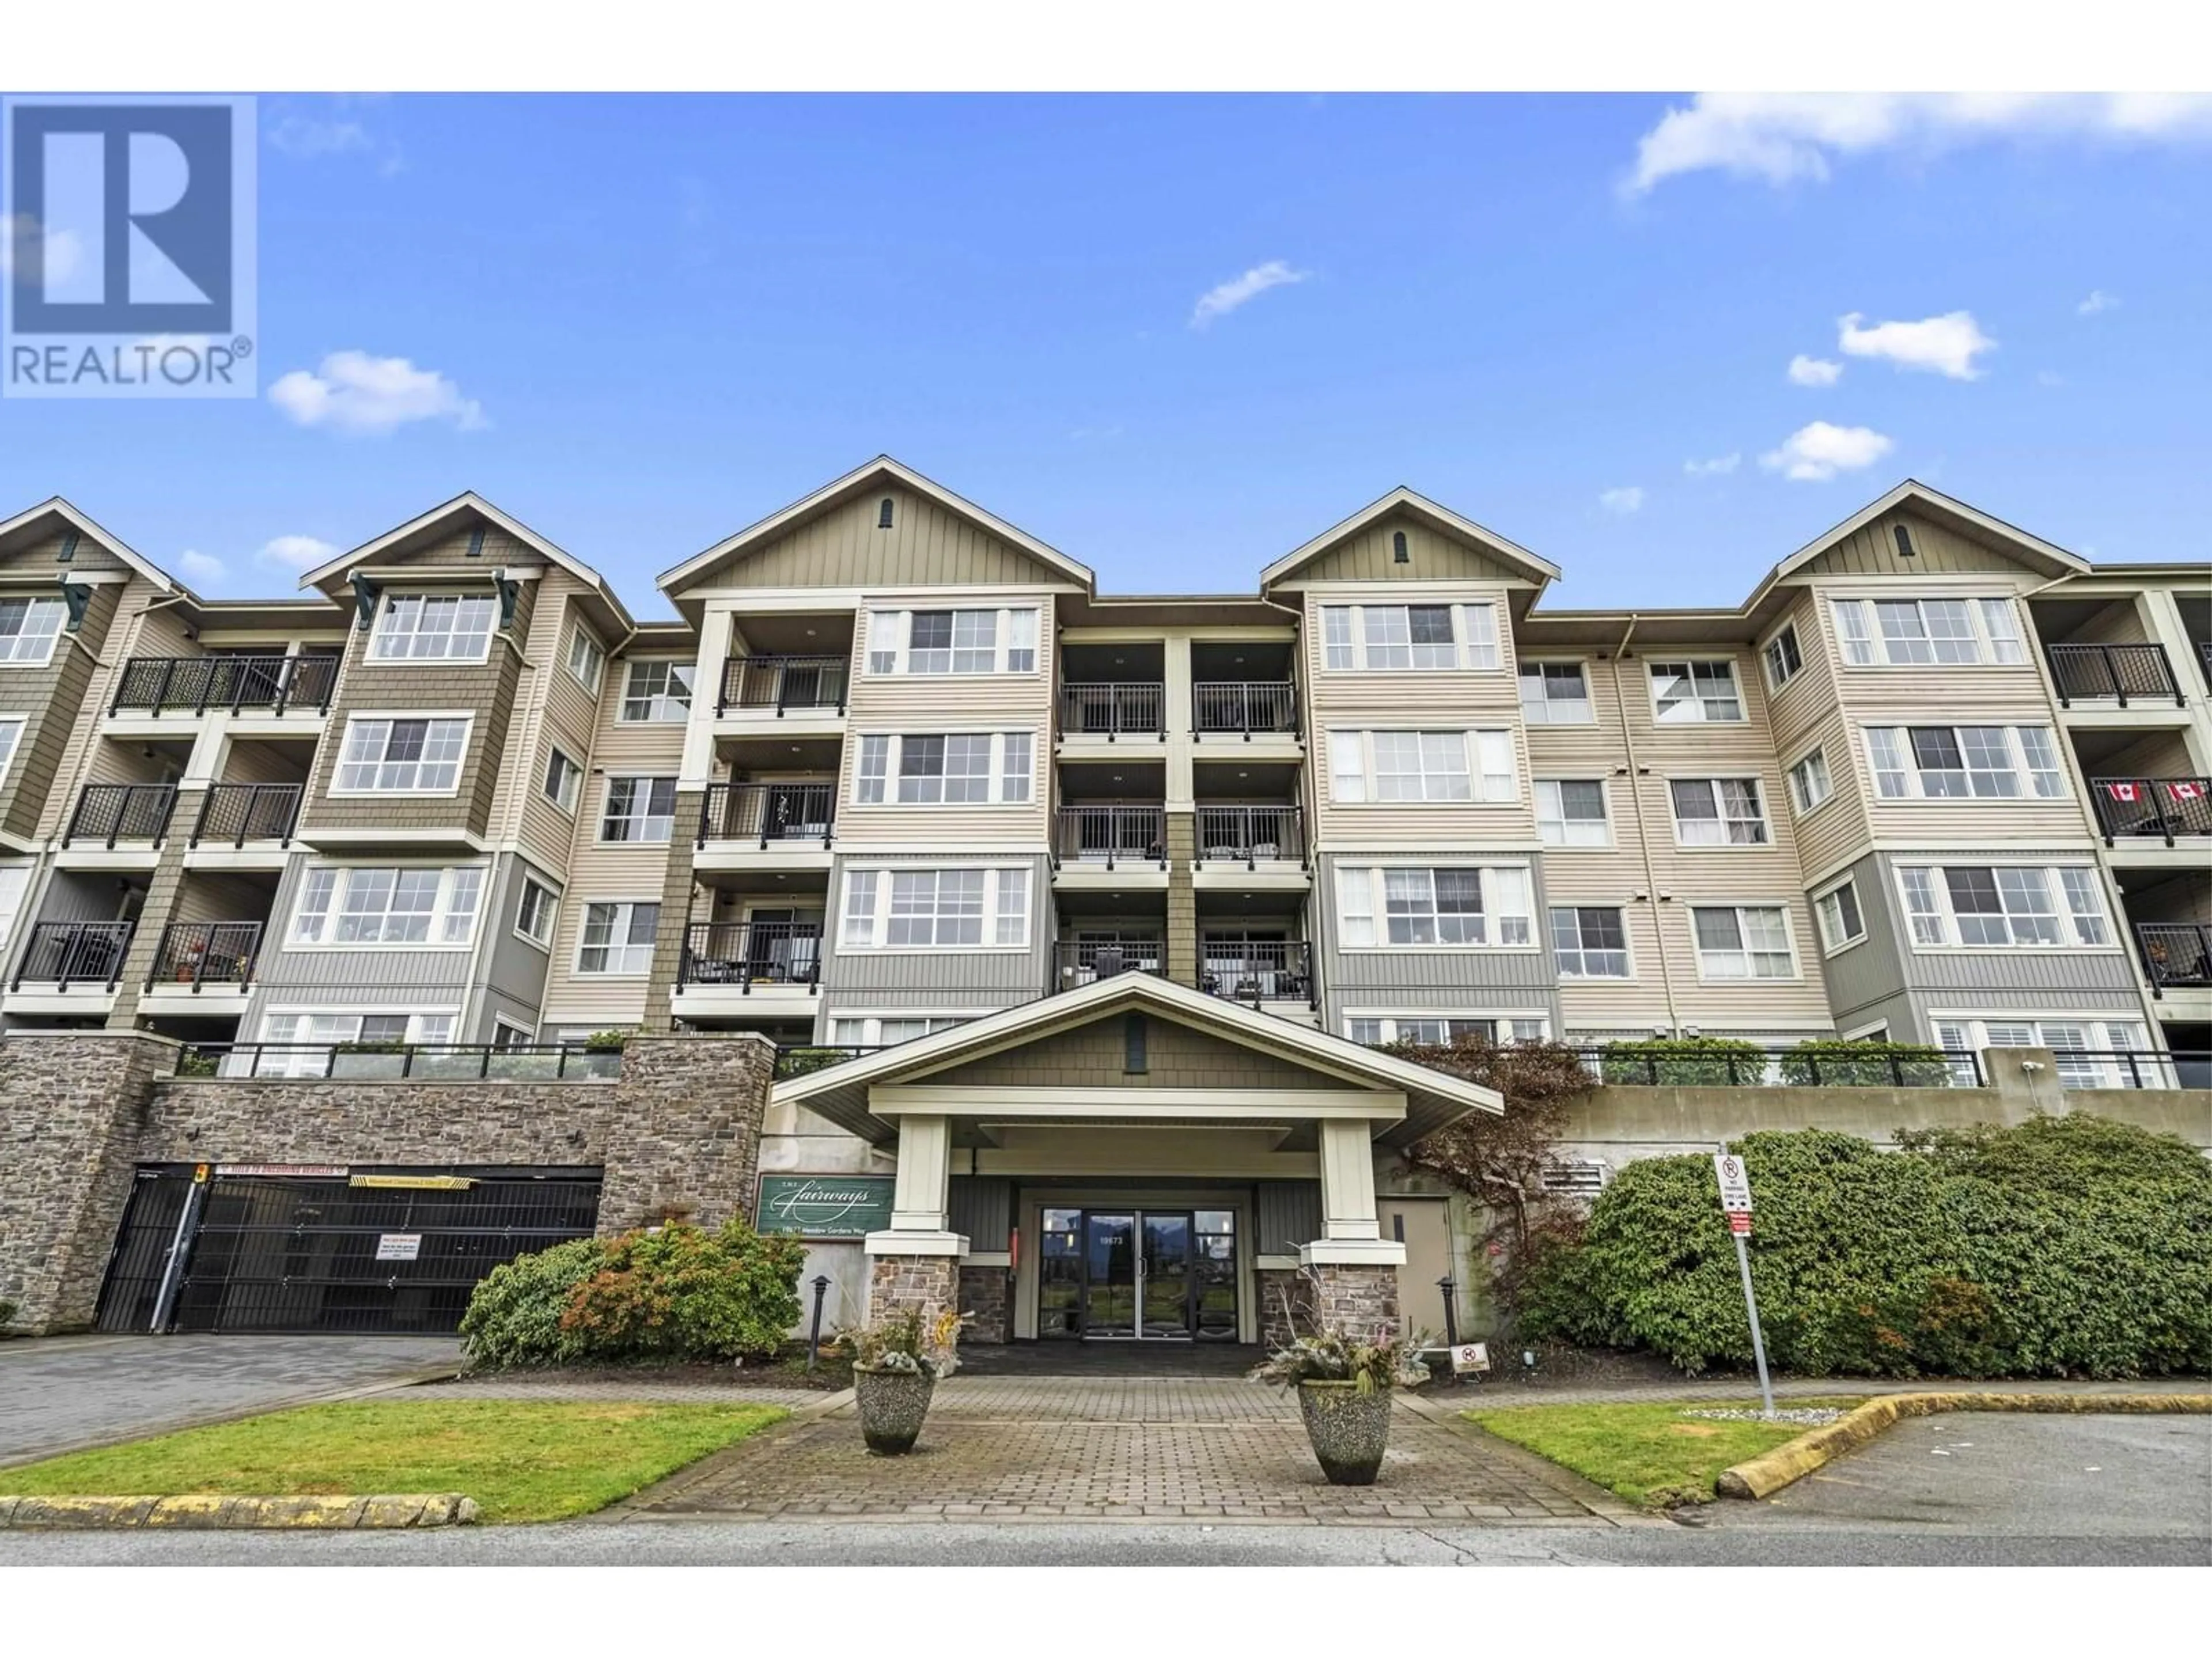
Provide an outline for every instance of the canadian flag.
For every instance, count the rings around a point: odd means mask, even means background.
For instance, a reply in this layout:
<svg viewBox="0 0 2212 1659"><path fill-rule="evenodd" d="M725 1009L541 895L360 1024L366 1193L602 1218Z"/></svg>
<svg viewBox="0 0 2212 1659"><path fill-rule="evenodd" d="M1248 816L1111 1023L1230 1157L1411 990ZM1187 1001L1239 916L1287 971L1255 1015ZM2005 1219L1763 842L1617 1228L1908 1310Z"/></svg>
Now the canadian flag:
<svg viewBox="0 0 2212 1659"><path fill-rule="evenodd" d="M2167 785L2171 796L2177 801L2192 801L2205 799L2206 785L2200 781L2176 781Z"/></svg>
<svg viewBox="0 0 2212 1659"><path fill-rule="evenodd" d="M2128 803L2135 803L2138 799L2138 785L2132 781L2114 781L2106 786L2112 797L2117 800Z"/></svg>

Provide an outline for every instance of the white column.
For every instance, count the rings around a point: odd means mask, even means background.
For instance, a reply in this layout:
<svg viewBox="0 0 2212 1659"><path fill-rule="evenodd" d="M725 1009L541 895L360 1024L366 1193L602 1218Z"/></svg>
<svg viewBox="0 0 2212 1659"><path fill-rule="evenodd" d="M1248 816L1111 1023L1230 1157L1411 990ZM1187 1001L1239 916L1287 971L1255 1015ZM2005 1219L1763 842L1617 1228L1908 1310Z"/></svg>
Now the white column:
<svg viewBox="0 0 2212 1659"><path fill-rule="evenodd" d="M864 1244L867 1255L962 1256L968 1253L969 1239L949 1231L950 1120L943 1115L902 1115L890 1229L867 1235Z"/></svg>
<svg viewBox="0 0 2212 1659"><path fill-rule="evenodd" d="M1194 804L1194 702L1191 640L1187 632L1170 633L1163 644L1164 684L1163 716L1165 740L1164 801L1168 811L1191 811Z"/></svg>
<svg viewBox="0 0 2212 1659"><path fill-rule="evenodd" d="M1404 1244L1381 1237L1376 1208L1370 1122L1362 1119L1327 1119L1320 1123L1320 1161L1324 1237L1301 1247L1301 1264L1403 1265L1407 1256Z"/></svg>
<svg viewBox="0 0 2212 1659"><path fill-rule="evenodd" d="M687 721L679 771L679 787L702 788L713 781L714 756L714 726L732 634L732 617L729 610L709 607L702 617L699 651L695 667L690 708Z"/></svg>

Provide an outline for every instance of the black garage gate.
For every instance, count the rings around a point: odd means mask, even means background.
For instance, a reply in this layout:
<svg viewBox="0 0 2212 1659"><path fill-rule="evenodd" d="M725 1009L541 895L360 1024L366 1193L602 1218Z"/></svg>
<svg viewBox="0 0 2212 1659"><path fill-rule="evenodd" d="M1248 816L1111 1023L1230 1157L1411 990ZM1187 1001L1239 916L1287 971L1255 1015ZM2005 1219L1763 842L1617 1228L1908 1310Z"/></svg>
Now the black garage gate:
<svg viewBox="0 0 2212 1659"><path fill-rule="evenodd" d="M473 1286L494 1267L520 1255L593 1232L602 1186L599 1169L511 1166L448 1167L173 1164L140 1167L108 1269L96 1319L100 1330L440 1334L456 1330Z"/></svg>

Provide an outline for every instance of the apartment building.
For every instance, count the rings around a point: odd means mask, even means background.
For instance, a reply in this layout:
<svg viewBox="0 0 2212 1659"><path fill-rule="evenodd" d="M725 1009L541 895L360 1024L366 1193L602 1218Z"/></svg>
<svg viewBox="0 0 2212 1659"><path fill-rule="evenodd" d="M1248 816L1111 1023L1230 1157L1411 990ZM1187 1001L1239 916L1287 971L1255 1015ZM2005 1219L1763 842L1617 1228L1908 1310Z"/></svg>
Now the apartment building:
<svg viewBox="0 0 2212 1659"><path fill-rule="evenodd" d="M1085 566L895 462L881 458L668 570L659 585L675 621L639 621L598 573L487 501L465 495L308 573L298 598L204 599L58 499L0 524L0 1015L12 1026L147 1029L212 1048L227 1071L313 1076L403 1046L514 1076L604 1030L751 1030L812 1049L776 1088L764 1170L877 1176L896 1188L869 1271L951 1274L1011 1334L1257 1335L1267 1273L1320 1265L1346 1275L1451 1261L1443 1207L1396 1181L1396 1151L1491 1096L1377 1055L1375 1045L1475 1032L1597 1043L1678 1035L2050 1047L2082 1082L2198 1082L2212 1036L2212 604L2203 566L2100 567L1911 481L1778 562L1734 608L1599 611L1546 605L1557 567L1449 508L1400 489L1274 562L1244 595L1109 595ZM1130 1261L1182 1261L1188 1294L1150 1311Z"/></svg>

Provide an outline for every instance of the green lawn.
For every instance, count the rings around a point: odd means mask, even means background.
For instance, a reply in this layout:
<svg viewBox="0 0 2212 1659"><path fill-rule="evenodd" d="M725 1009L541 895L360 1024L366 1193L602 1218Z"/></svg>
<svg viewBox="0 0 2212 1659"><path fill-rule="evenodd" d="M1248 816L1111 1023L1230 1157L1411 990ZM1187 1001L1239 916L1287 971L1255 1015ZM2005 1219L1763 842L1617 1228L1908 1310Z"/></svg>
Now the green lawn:
<svg viewBox="0 0 2212 1659"><path fill-rule="evenodd" d="M487 1522L532 1522L562 1518L601 1508L787 1415L780 1408L764 1407L443 1400L342 1403L290 1410L0 1470L0 1492L21 1495L308 1495L459 1492L476 1498Z"/></svg>
<svg viewBox="0 0 2212 1659"><path fill-rule="evenodd" d="M1806 1425L1684 1417L1680 1402L1668 1404L1539 1406L1465 1413L1466 1418L1492 1434L1532 1450L1640 1506L1708 1501L1713 1497L1713 1480L1723 1469L1808 1432ZM1790 1407L1856 1405L1856 1400L1790 1400ZM1694 1401L1698 1406L1758 1407L1755 1401Z"/></svg>

